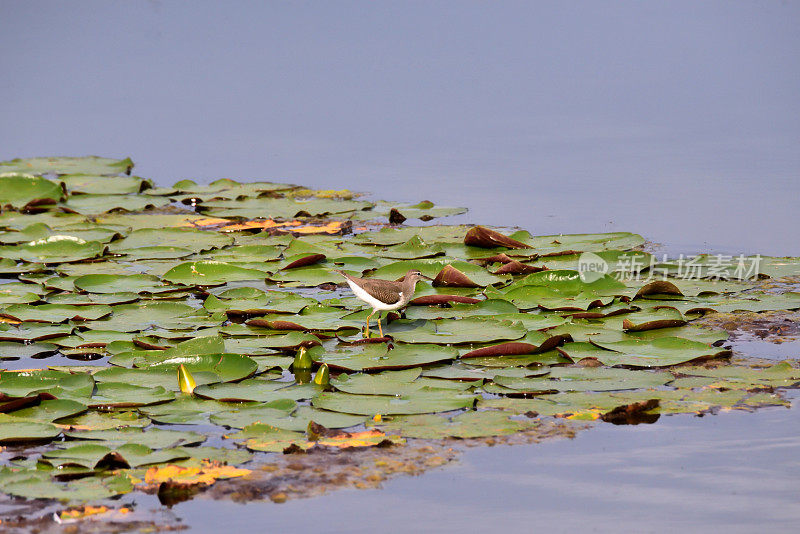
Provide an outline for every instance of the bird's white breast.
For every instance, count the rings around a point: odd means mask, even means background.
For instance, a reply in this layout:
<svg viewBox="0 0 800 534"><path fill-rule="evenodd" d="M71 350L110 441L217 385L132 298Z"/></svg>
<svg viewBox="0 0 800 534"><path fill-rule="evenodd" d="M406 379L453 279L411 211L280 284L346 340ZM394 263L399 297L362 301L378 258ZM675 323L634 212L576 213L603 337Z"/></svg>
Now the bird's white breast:
<svg viewBox="0 0 800 534"><path fill-rule="evenodd" d="M360 299L368 304L374 309L384 311L391 310L395 310L399 308L399 304L403 301L403 296L402 291L400 294L400 300L394 304L388 304L384 303L372 296L356 284L348 279L347 282L354 294Z"/></svg>

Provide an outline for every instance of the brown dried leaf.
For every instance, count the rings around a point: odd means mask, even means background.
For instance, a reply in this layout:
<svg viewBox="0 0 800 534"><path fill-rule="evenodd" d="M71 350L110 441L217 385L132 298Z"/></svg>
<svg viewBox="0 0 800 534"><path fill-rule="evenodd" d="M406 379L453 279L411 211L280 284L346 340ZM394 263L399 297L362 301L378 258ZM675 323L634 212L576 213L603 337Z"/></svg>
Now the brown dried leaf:
<svg viewBox="0 0 800 534"><path fill-rule="evenodd" d="M418 297L410 301L409 305L439 305L454 302L459 303L476 304L482 301L475 298L463 296L440 294L428 295Z"/></svg>
<svg viewBox="0 0 800 534"><path fill-rule="evenodd" d="M464 242L466 245L484 248L506 247L515 249L528 248L530 247L523 243L510 238L500 233L481 226L477 226L470 229L465 235Z"/></svg>
<svg viewBox="0 0 800 534"><path fill-rule="evenodd" d="M432 284L435 287L459 287L474 288L481 287L460 271L450 265L446 265L437 275Z"/></svg>
<svg viewBox="0 0 800 534"><path fill-rule="evenodd" d="M326 256L323 254L310 254L292 262L281 269L281 270L285 270L302 267L314 264L326 259Z"/></svg>
<svg viewBox="0 0 800 534"><path fill-rule="evenodd" d="M493 274L528 274L547 270L547 268L525 264L515 260L505 263L500 268L493 272Z"/></svg>

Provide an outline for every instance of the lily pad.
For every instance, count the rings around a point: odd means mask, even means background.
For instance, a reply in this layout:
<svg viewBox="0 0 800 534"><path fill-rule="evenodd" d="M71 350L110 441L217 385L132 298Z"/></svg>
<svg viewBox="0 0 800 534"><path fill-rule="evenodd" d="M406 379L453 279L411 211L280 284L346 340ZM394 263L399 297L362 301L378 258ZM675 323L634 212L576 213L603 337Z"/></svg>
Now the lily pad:
<svg viewBox="0 0 800 534"><path fill-rule="evenodd" d="M0 443L17 443L33 441L46 441L56 438L61 432L61 428L49 423L27 422L18 422L4 421L0 426Z"/></svg>
<svg viewBox="0 0 800 534"><path fill-rule="evenodd" d="M456 416L450 419L436 415L419 415L396 417L389 421L378 425L384 430L390 432L396 432L406 437L426 439L444 439L450 437L465 439L513 434L537 426L536 422L510 419L508 415L501 412L487 411L470 411Z"/></svg>
<svg viewBox="0 0 800 534"><path fill-rule="evenodd" d="M0 253L3 257L30 262L36 262L46 264L67 263L95 258L104 254L107 246L97 241L88 241L69 235L51 235L49 237L19 245L2 248Z"/></svg>
<svg viewBox="0 0 800 534"><path fill-rule="evenodd" d="M174 290L175 287L165 285L157 276L145 275L141 274L137 275L94 274L92 275L86 275L76 278L73 283L77 289L93 293L99 293L103 294L127 292L140 293L144 292L151 293L157 293Z"/></svg>
<svg viewBox="0 0 800 534"><path fill-rule="evenodd" d="M483 343L500 340L514 340L523 337L528 331L519 323L505 320L501 321L490 318L475 317L458 320L446 320L428 321L414 329L391 333L394 340L409 343Z"/></svg>
<svg viewBox="0 0 800 534"><path fill-rule="evenodd" d="M207 260L183 263L172 268L163 275L163 279L169 282L190 285L218 285L230 282L249 280L261 280L266 276L266 272L258 270L239 267L235 265L221 262Z"/></svg>
<svg viewBox="0 0 800 534"><path fill-rule="evenodd" d="M141 178L136 176L106 176L94 174L71 174L59 176L59 181L64 184L68 192L75 193L116 195L131 194L138 193L149 184Z"/></svg>
<svg viewBox="0 0 800 534"><path fill-rule="evenodd" d="M316 362L328 364L332 369L339 369L351 371L371 371L389 369L405 369L455 359L459 353L454 349L433 344L418 344L410 345L397 343L390 351L385 343L341 347L338 351L326 351L314 356Z"/></svg>
<svg viewBox="0 0 800 534"><path fill-rule="evenodd" d="M170 203L169 200L162 197L151 196L142 194L136 195L92 194L73 194L69 198L63 205L66 209L85 215L99 215L115 209L122 209L128 211L138 211L146 209L159 208L165 206Z"/></svg>
<svg viewBox="0 0 800 534"><path fill-rule="evenodd" d="M43 202L52 204L61 199L64 193L59 185L41 177L25 174L2 174L2 164L0 164L0 200L0 206L9 206L13 208L20 209L33 202L39 203Z"/></svg>
<svg viewBox="0 0 800 534"><path fill-rule="evenodd" d="M19 304L5 307L0 311L0 315L12 318L19 321L32 321L52 323L60 323L68 320L83 321L100 319L112 313L112 307L105 305L86 305L78 306L62 304L43 304L37 305Z"/></svg>
<svg viewBox="0 0 800 534"><path fill-rule="evenodd" d="M323 392L312 399L312 404L320 409L363 415L402 415L440 412L473 407L477 396L455 391L440 390L421 392L398 396L356 395L337 392Z"/></svg>
<svg viewBox="0 0 800 534"><path fill-rule="evenodd" d="M129 158L123 159L104 158L95 156L88 156L84 157L41 157L21 159L15 159L8 161L0 162L0 173L9 172L21 172L38 175L45 174L60 174L80 173L106 175L129 173L135 164Z"/></svg>

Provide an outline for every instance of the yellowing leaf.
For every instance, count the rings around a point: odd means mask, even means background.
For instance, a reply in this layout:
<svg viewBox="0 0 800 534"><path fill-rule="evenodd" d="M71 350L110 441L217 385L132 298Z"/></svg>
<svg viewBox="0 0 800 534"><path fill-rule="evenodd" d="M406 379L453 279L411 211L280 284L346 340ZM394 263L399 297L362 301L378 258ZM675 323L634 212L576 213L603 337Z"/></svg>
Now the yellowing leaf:
<svg viewBox="0 0 800 534"><path fill-rule="evenodd" d="M342 230L344 222L339 221L332 221L324 225L309 225L278 230L280 231L304 234L337 234Z"/></svg>
<svg viewBox="0 0 800 534"><path fill-rule="evenodd" d="M378 445L386 440L398 443L403 442L398 436L391 436L387 437L384 433L376 430L369 430L355 433L343 433L335 436L323 437L312 443L312 446L316 445L320 445L340 448L357 447L366 447Z"/></svg>
<svg viewBox="0 0 800 534"><path fill-rule="evenodd" d="M302 225L302 221L277 222L268 218L263 220L254 220L241 223L227 225L219 230L221 231L226 232L255 229L266 229L291 226L298 226Z"/></svg>
<svg viewBox="0 0 800 534"><path fill-rule="evenodd" d="M183 467L175 465L168 465L160 467L152 467L145 472L144 484L149 485L160 484L164 482L169 482L180 485L209 485L214 483L218 479L234 478L244 476L250 473L249 469L236 468L232 466L220 465L204 462L203 467Z"/></svg>
<svg viewBox="0 0 800 534"><path fill-rule="evenodd" d="M201 227L212 226L229 223L230 221L229 219L217 218L210 217L208 218L202 218L191 220L187 220L177 225L180 227Z"/></svg>
<svg viewBox="0 0 800 534"><path fill-rule="evenodd" d="M180 364L178 371L178 379L180 390L182 393L192 394L194 390L197 385L195 380L190 372L185 368L183 364Z"/></svg>

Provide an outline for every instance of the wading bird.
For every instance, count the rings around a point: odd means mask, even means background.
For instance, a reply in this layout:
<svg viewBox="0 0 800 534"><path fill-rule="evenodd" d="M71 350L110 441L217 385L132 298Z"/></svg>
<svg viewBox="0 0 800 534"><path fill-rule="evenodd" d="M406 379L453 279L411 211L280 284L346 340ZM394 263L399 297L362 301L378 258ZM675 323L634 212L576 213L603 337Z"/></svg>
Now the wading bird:
<svg viewBox="0 0 800 534"><path fill-rule="evenodd" d="M410 302L414 294L416 283L421 279L433 280L421 274L419 270L413 269L408 271L402 280L394 281L379 279L367 279L354 277L340 270L334 271L344 276L355 296L372 307L373 311L367 318L365 337L369 337L369 320L378 311L378 323L380 336L383 337L380 314L381 311L391 311L403 308Z"/></svg>

